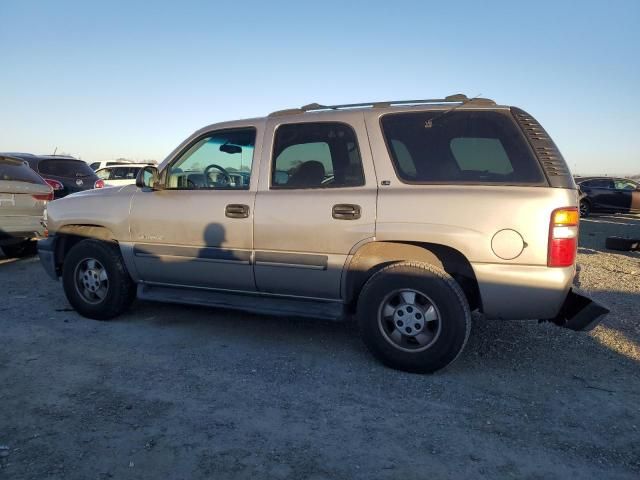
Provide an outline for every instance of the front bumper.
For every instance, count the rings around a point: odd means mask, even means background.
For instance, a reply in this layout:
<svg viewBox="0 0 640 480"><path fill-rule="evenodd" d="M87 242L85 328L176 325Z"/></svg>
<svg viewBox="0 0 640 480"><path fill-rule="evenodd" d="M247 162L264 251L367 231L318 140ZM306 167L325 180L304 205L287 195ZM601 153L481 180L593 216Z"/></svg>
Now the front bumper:
<svg viewBox="0 0 640 480"><path fill-rule="evenodd" d="M566 298L557 316L549 320L559 326L573 330L580 331L587 331L591 330L610 312L609 309L586 296L583 292L573 289L571 289L568 293Z"/></svg>
<svg viewBox="0 0 640 480"><path fill-rule="evenodd" d="M55 254L56 237L52 236L38 241L37 245L39 258L44 269L49 276L55 280L58 280L58 275Z"/></svg>

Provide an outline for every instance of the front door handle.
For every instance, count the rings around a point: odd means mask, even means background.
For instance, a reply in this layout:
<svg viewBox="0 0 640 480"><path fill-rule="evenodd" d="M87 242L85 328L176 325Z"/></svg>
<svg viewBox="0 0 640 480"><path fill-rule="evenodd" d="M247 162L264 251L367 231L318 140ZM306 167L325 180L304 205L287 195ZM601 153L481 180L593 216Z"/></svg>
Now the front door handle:
<svg viewBox="0 0 640 480"><path fill-rule="evenodd" d="M361 208L359 205L351 204L337 204L333 206L332 215L334 219L349 220L353 220L361 218Z"/></svg>
<svg viewBox="0 0 640 480"><path fill-rule="evenodd" d="M225 209L225 213L226 217L233 218L249 218L249 206L241 204L228 204Z"/></svg>

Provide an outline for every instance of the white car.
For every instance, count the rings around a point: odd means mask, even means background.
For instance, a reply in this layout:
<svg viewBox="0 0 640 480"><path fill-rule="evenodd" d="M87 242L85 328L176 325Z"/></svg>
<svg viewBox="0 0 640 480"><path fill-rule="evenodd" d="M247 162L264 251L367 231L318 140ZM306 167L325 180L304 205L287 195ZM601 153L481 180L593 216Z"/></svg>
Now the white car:
<svg viewBox="0 0 640 480"><path fill-rule="evenodd" d="M141 164L117 164L102 168L96 171L98 178L104 181L104 187L121 186L131 184L135 184L138 172L143 168L148 165L147 163Z"/></svg>
<svg viewBox="0 0 640 480"><path fill-rule="evenodd" d="M88 165L95 171L96 171L105 167L108 167L116 165L127 164L133 164L137 163L137 162L125 160L126 159L122 159L120 160L102 161L89 163L91 164Z"/></svg>

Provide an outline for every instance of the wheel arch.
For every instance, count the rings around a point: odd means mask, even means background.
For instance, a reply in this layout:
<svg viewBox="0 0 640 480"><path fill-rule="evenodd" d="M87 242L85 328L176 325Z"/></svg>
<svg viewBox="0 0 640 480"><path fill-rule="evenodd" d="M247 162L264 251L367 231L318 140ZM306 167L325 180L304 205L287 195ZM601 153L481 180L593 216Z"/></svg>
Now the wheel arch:
<svg viewBox="0 0 640 480"><path fill-rule="evenodd" d="M368 279L379 270L391 264L406 261L414 261L426 263L442 269L454 278L463 290L472 310L481 307L481 299L477 281L471 264L461 252L451 247L435 243L398 241L373 241L360 246L354 254L346 267L343 277L343 297L348 305L354 307L361 290Z"/></svg>
<svg viewBox="0 0 640 480"><path fill-rule="evenodd" d="M71 224L60 227L55 233L56 238L55 251L55 262L57 268L61 266L68 252L79 242L86 239L93 239L111 242L117 242L116 238L112 231L105 227L100 225L80 224Z"/></svg>

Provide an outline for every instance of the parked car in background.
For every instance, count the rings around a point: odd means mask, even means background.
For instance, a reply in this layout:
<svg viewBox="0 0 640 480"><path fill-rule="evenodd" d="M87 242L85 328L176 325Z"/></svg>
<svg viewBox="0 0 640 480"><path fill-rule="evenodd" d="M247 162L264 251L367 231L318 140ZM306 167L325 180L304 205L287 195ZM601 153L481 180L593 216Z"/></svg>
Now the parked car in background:
<svg viewBox="0 0 640 480"><path fill-rule="evenodd" d="M155 161L151 161L139 162L133 160L122 159L111 160L107 161L93 162L89 166L95 171L99 170L103 168L117 165L130 164L138 164L151 165L155 165L156 163Z"/></svg>
<svg viewBox="0 0 640 480"><path fill-rule="evenodd" d="M388 365L408 371L433 372L456 360L470 336L473 309L495 319L542 319L573 330L591 329L609 311L573 289L579 220L577 187L558 148L540 124L526 112L488 100L456 95L442 99L325 106L316 104L272 113L265 117L210 125L189 136L161 165L144 167L134 185L82 193L52 203L48 213L49 237L39 243L39 254L46 271L55 279L61 278L68 301L83 316L105 320L123 313L135 298L249 310L273 314L341 319L356 317L363 340L374 355Z"/></svg>
<svg viewBox="0 0 640 480"><path fill-rule="evenodd" d="M580 198L580 214L584 217L593 212L632 213L640 212L640 185L634 180L623 178L597 177L586 177L577 179L579 189L581 193Z"/></svg>
<svg viewBox="0 0 640 480"><path fill-rule="evenodd" d="M36 253L35 240L43 236L44 230L43 219L46 202L53 199L53 189L21 159L0 155L0 245L6 256L15 257Z"/></svg>
<svg viewBox="0 0 640 480"><path fill-rule="evenodd" d="M95 174L95 173L86 162L69 156L43 155L36 155L25 153L12 153L8 155L25 160L33 170L41 176L54 189L54 197L58 199L70 194L104 186L102 181Z"/></svg>
<svg viewBox="0 0 640 480"><path fill-rule="evenodd" d="M149 165L145 163L143 164L116 164L102 168L96 171L96 174L98 178L104 181L104 187L119 186L130 184L135 184L136 178L139 171Z"/></svg>

